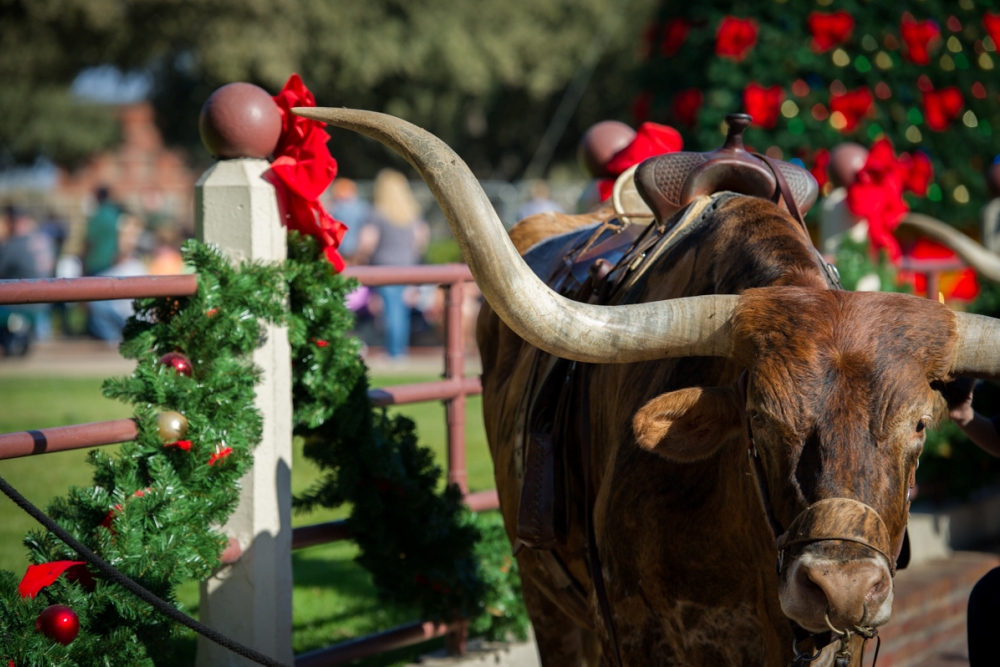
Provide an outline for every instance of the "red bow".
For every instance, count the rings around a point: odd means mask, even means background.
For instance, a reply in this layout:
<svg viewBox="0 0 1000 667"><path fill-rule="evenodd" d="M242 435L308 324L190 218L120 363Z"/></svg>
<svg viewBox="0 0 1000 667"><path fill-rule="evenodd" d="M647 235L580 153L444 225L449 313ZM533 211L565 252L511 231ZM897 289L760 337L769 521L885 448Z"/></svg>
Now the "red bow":
<svg viewBox="0 0 1000 667"><path fill-rule="evenodd" d="M917 65L926 65L930 63L928 47L931 41L939 35L940 29L936 22L930 20L922 21L916 21L905 16L901 23L900 34L907 47L907 58Z"/></svg>
<svg viewBox="0 0 1000 667"><path fill-rule="evenodd" d="M33 598L44 588L52 584L65 572L71 568L86 565L81 561L56 561L29 566L18 587L18 591L22 598Z"/></svg>
<svg viewBox="0 0 1000 667"><path fill-rule="evenodd" d="M299 106L315 106L315 99L297 74L293 74L278 95L273 98L279 107L282 120L282 131L271 167L272 172L284 185L282 192L286 227L316 237L326 257L337 272L343 270L345 263L336 250L347 228L344 224L333 219L321 204L319 198L336 176L337 164L326 146L330 136L320 128L326 124L291 114L291 108Z"/></svg>
<svg viewBox="0 0 1000 667"><path fill-rule="evenodd" d="M768 129L774 128L778 121L781 104L785 97L785 93L780 86L776 85L766 88L754 82L747 85L743 94L744 109L753 117L753 125L759 126Z"/></svg>
<svg viewBox="0 0 1000 667"><path fill-rule="evenodd" d="M738 62L743 60L756 43L758 34L758 23L752 19L742 19L731 16L726 16L721 20L717 30L715 51L718 56L732 59Z"/></svg>
<svg viewBox="0 0 1000 667"><path fill-rule="evenodd" d="M852 131L858 124L861 118L867 114L873 105L873 98L870 91L866 86L853 91L848 91L840 95L835 95L831 98L830 105L831 112L841 112L847 124L840 130L845 133Z"/></svg>
<svg viewBox="0 0 1000 667"><path fill-rule="evenodd" d="M815 11L810 14L807 19L807 26L813 38L811 45L814 51L822 53L848 40L855 24L853 17L847 12L842 10L831 13L823 13Z"/></svg>
<svg viewBox="0 0 1000 667"><path fill-rule="evenodd" d="M679 151L683 145L683 141L678 131L669 126L646 122L639 126L636 136L630 144L615 154L605 165L605 170L616 177L632 166L654 156ZM612 195L615 178L598 180L598 187L602 202L606 200Z"/></svg>
<svg viewBox="0 0 1000 667"><path fill-rule="evenodd" d="M885 249L891 260L895 262L901 257L901 247L892 232L909 208L903 199L904 179L903 170L895 155L891 142L887 139L881 139L872 146L865 165L858 174L856 181L847 188L847 204L850 211L856 215L867 219L872 252Z"/></svg>
<svg viewBox="0 0 1000 667"><path fill-rule="evenodd" d="M1000 45L1000 14L993 14L989 12L986 12L983 17L983 22L985 29L996 45Z"/></svg>
<svg viewBox="0 0 1000 667"><path fill-rule="evenodd" d="M704 94L699 88L690 88L678 92L675 96L672 102L672 110L674 118L681 124L690 127L696 126L698 121L698 115L704 99Z"/></svg>
<svg viewBox="0 0 1000 667"><path fill-rule="evenodd" d="M691 25L689 21L679 18L674 18L669 20L664 24L663 33L663 38L660 51L662 56L667 57L671 57L677 54L687 38Z"/></svg>
<svg viewBox="0 0 1000 667"><path fill-rule="evenodd" d="M958 117L964 104L964 98L960 89L954 85L950 87L938 90L928 90L923 92L923 102L925 119L929 128L939 132L945 130L950 122Z"/></svg>

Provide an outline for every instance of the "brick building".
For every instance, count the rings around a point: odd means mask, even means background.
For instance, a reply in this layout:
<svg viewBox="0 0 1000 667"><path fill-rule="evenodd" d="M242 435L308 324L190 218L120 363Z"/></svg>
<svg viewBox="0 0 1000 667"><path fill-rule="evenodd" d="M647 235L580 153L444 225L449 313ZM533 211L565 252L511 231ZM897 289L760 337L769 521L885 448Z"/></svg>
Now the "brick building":
<svg viewBox="0 0 1000 667"><path fill-rule="evenodd" d="M134 212L148 218L152 216L171 221L188 230L193 230L194 200L194 186L199 174L189 166L182 151L165 146L161 135L155 124L153 107L148 101L119 106L118 115L121 126L121 143L114 149L96 154L82 166L71 172L59 168L55 187L47 197L50 207L71 222L70 251L78 249L87 216L93 210L95 189L102 185L109 187L113 198Z"/></svg>

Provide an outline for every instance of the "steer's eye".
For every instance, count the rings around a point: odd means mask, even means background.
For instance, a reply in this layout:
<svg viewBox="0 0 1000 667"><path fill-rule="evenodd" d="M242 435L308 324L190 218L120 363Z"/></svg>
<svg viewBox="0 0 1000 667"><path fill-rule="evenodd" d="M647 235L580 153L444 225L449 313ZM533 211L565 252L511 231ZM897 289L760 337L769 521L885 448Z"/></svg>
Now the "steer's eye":
<svg viewBox="0 0 1000 667"><path fill-rule="evenodd" d="M919 420L916 426L916 432L919 433L923 431L926 427L926 425L923 419L922 419L920 420Z"/></svg>
<svg viewBox="0 0 1000 667"><path fill-rule="evenodd" d="M756 422L759 422L761 418L760 419L760 414L755 410L751 410L750 415L751 419Z"/></svg>

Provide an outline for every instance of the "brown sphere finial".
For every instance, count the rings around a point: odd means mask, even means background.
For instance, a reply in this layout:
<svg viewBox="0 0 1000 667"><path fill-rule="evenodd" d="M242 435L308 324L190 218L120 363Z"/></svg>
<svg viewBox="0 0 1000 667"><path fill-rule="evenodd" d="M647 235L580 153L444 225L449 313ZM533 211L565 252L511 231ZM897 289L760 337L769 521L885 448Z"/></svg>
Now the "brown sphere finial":
<svg viewBox="0 0 1000 667"><path fill-rule="evenodd" d="M864 168L868 158L868 149L858 143L847 142L838 145L831 150L828 168L830 179L835 187L846 187L854 183L859 171Z"/></svg>
<svg viewBox="0 0 1000 667"><path fill-rule="evenodd" d="M583 167L592 178L607 178L613 176L605 170L606 163L617 153L629 145L636 138L636 131L626 124L619 121L608 120L596 123L586 131L581 139L578 149L578 157Z"/></svg>
<svg viewBox="0 0 1000 667"><path fill-rule="evenodd" d="M267 158L276 148L282 128L279 107L264 89L252 84L240 82L225 85L216 90L204 103L199 118L199 130L203 143L212 154L222 159L241 158Z"/></svg>

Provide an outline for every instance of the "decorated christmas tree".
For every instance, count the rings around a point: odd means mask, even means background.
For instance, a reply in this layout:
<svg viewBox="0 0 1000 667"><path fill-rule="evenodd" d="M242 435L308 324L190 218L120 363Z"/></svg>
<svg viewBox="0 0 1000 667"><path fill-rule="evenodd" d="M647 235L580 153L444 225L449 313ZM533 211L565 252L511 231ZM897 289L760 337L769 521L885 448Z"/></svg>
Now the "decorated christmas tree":
<svg viewBox="0 0 1000 667"><path fill-rule="evenodd" d="M672 124L683 133L686 150L712 150L722 140L722 119L727 113L746 111L754 116L754 124L745 135L748 145L771 156L800 161L815 171L822 186L824 151L849 140L869 147L880 138L889 138L897 152L929 157L935 175L923 198L906 194L911 209L927 213L960 227L972 227L988 197L983 172L1000 152L1000 90L995 73L1000 37L1000 8L990 0L931 0L895 2L844 0L682 3L666 0L644 34L643 52L647 60L640 75L643 91L634 102L636 121L651 120Z"/></svg>

